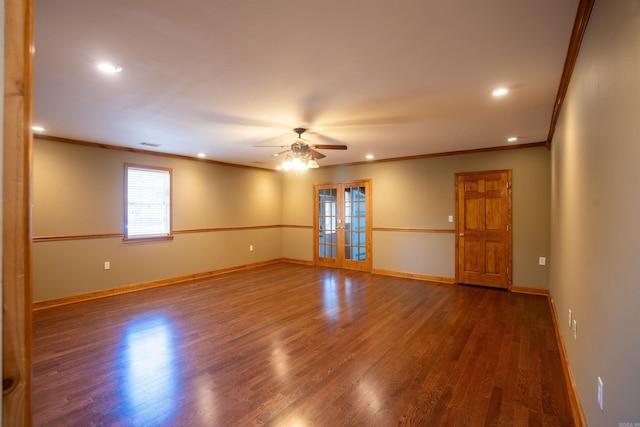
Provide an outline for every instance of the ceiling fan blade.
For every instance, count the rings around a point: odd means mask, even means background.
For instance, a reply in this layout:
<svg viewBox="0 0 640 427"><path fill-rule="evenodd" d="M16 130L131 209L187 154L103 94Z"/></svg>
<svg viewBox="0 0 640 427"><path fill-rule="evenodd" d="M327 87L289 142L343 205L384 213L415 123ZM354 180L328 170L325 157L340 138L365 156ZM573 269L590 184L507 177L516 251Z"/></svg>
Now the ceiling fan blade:
<svg viewBox="0 0 640 427"><path fill-rule="evenodd" d="M325 155L315 150L310 148L308 151L310 154L314 159L321 159L326 157Z"/></svg>
<svg viewBox="0 0 640 427"><path fill-rule="evenodd" d="M290 146L288 145L255 145L252 147L259 148L286 148Z"/></svg>
<svg viewBox="0 0 640 427"><path fill-rule="evenodd" d="M320 149L325 149L343 150L347 150L347 146L345 145L326 145L319 144L321 145L313 145L313 148Z"/></svg>
<svg viewBox="0 0 640 427"><path fill-rule="evenodd" d="M290 151L292 150L289 149L287 149L272 155L273 157L277 157L281 155Z"/></svg>

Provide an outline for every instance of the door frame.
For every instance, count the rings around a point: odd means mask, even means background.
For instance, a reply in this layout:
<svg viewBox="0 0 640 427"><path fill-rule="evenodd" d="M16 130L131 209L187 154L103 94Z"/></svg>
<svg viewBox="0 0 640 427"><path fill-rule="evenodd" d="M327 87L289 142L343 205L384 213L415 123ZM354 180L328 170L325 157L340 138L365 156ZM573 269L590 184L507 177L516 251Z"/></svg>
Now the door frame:
<svg viewBox="0 0 640 427"><path fill-rule="evenodd" d="M458 182L460 176L467 176L491 174L503 173L507 173L507 187L506 191L507 205L507 288L510 292L513 282L513 235L512 212L512 169L501 169L499 170L491 170L467 172L461 172L455 173L454 179L455 189L455 232L454 236L455 242L455 280L454 282L457 286L460 282L459 264L460 260L460 238L461 240L459 225L460 216L459 195L459 187Z"/></svg>
<svg viewBox="0 0 640 427"><path fill-rule="evenodd" d="M329 267L371 272L373 264L372 261L372 179L363 179L344 182L334 182L314 184L313 195L314 211L313 230L314 236L313 241L314 265L321 265ZM342 227L338 233L342 235L337 239L338 256L334 262L323 264L319 263L319 222L318 224L319 210L317 196L319 187L329 187L337 187L340 201L345 187L364 186L367 190L365 202L365 213L366 217L365 236L366 241L365 250L366 262L359 262L347 260L339 255L344 253L344 240L346 231ZM345 216L344 207L344 203L337 203L337 218L344 220Z"/></svg>

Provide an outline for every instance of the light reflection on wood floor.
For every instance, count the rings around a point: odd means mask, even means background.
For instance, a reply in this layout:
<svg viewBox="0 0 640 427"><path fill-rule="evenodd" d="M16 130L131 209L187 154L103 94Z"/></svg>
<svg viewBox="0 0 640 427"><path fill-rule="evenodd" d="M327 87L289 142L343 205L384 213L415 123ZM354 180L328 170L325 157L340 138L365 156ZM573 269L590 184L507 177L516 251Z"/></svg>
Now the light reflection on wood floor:
<svg viewBox="0 0 640 427"><path fill-rule="evenodd" d="M222 275L205 282L170 286L39 311L34 314L33 388L33 418L36 426L240 426L260 424L290 426L393 425L571 425L569 407L547 299L487 289L437 284L358 273L288 264L279 264Z"/></svg>

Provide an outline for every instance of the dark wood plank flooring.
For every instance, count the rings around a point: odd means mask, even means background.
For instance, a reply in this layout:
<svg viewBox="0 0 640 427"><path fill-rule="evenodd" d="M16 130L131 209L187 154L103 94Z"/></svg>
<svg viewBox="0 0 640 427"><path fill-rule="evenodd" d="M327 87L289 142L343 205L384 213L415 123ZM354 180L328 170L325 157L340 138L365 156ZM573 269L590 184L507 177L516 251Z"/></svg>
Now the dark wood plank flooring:
<svg viewBox="0 0 640 427"><path fill-rule="evenodd" d="M282 263L218 276L207 281L164 287L36 311L34 317L33 380L33 417L35 426L343 426L350 425L381 426L405 425L428 426L502 426L573 425L549 306L546 298L475 287L446 285L360 273Z"/></svg>

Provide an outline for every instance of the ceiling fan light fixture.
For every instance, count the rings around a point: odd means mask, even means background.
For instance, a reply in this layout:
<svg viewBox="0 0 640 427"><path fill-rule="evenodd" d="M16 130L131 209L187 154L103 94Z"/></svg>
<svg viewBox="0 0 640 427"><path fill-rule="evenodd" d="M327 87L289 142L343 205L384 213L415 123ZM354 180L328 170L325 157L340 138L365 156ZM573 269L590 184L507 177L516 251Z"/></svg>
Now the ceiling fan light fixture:
<svg viewBox="0 0 640 427"><path fill-rule="evenodd" d="M493 96L496 97L501 97L507 95L509 91L508 88L504 87L499 87L495 89L494 89L492 93Z"/></svg>
<svg viewBox="0 0 640 427"><path fill-rule="evenodd" d="M96 66L101 72L109 74L114 74L122 72L123 68L123 67L117 64L105 61L101 61L96 64Z"/></svg>
<svg viewBox="0 0 640 427"><path fill-rule="evenodd" d="M298 156L296 156L291 159L292 168L298 171L303 171L307 169L307 164L304 160L304 159Z"/></svg>
<svg viewBox="0 0 640 427"><path fill-rule="evenodd" d="M300 172L305 171L308 169L314 169L319 167L318 163L311 157L307 155L302 155L298 154L293 156L287 156L281 165L276 168L277 170L286 171L294 170Z"/></svg>
<svg viewBox="0 0 640 427"><path fill-rule="evenodd" d="M303 128L295 128L294 131L297 135L295 142L287 149L279 153L271 155L275 158L281 154L288 153L282 164L276 167L277 170L286 171L291 170L302 171L319 168L318 160L326 156L315 149L329 149L346 150L348 146L341 144L326 144L312 145L300 136L307 130ZM286 148L286 146L282 146L279 148Z"/></svg>
<svg viewBox="0 0 640 427"><path fill-rule="evenodd" d="M280 169L285 170L289 170L293 168L293 166L292 162L288 159L284 161L280 167Z"/></svg>

